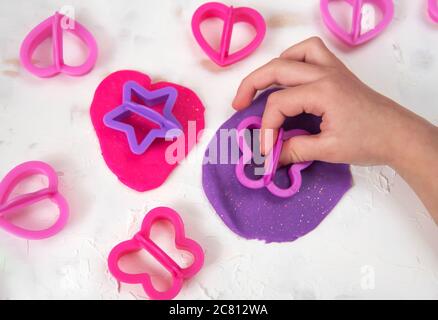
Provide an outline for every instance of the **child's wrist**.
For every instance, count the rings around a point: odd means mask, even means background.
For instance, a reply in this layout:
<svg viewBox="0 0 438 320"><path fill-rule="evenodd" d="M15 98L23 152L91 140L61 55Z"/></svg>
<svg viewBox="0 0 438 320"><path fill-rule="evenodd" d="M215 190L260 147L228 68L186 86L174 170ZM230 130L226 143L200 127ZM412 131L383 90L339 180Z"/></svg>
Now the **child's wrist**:
<svg viewBox="0 0 438 320"><path fill-rule="evenodd" d="M425 159L429 155L434 154L438 154L438 128L434 126L425 120L417 116L412 116L409 114L394 128L391 134L390 143L388 150L388 157L387 164L397 171L401 174L408 170L414 170L421 160Z"/></svg>

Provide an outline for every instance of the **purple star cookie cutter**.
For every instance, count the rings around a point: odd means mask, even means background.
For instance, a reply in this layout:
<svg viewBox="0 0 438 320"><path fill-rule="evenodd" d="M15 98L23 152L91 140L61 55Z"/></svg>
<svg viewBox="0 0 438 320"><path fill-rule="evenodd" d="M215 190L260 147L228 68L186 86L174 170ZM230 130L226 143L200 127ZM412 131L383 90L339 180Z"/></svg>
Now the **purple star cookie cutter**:
<svg viewBox="0 0 438 320"><path fill-rule="evenodd" d="M123 91L123 101L121 105L107 113L103 119L104 124L108 127L125 133L130 149L134 154L139 155L143 154L157 138L166 139L173 139L179 137L182 133L182 126L172 113L178 94L176 89L169 86L150 91L134 81L129 81L124 84ZM151 129L147 135L139 142L136 136L134 127L130 124L123 122L132 112L158 125L159 128ZM152 106L156 105L164 103L163 114L151 109ZM141 104L137 103L133 101L133 92L135 94Z"/></svg>
<svg viewBox="0 0 438 320"><path fill-rule="evenodd" d="M266 160L265 171L263 177L257 180L248 177L245 171L245 167L250 164L253 158L253 153L251 149L248 145L245 138L245 131L253 129L261 129L262 118L257 116L251 116L242 121L237 128L237 141L242 154L236 166L235 170L238 181L244 186L251 189L260 189L265 187L275 196L283 198L288 198L296 194L300 190L302 182L301 172L307 168L314 162L293 163L288 170L288 174L291 182L289 188L280 188L274 181L275 174L277 170L283 143L285 141L293 137L303 135L311 135L306 130L297 129L286 131L280 128L277 140L271 153Z"/></svg>

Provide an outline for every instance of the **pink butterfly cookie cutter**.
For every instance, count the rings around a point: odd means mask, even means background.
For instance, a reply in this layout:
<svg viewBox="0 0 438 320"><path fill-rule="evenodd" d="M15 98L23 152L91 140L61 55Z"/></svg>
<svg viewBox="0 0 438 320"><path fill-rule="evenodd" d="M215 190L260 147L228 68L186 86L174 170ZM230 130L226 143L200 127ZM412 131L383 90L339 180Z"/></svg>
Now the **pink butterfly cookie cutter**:
<svg viewBox="0 0 438 320"><path fill-rule="evenodd" d="M244 7L240 7L236 8L227 6L221 3L215 2L210 2L204 4L197 9L192 18L192 29L195 39L206 54L218 65L224 67L235 63L243 59L255 51L262 42L266 33L266 24L261 14L252 8ZM243 22L251 25L255 29L256 34L253 40L243 48L235 52L230 54L231 39L234 25L239 22ZM219 52L212 48L203 35L201 31L201 23L211 18L218 18L224 21Z"/></svg>
<svg viewBox="0 0 438 320"><path fill-rule="evenodd" d="M143 221L141 229L132 239L121 243L114 247L110 253L108 259L109 270L118 281L131 284L142 284L145 292L151 299L158 300L170 300L177 296L181 289L184 281L191 278L197 274L203 266L204 260L204 254L202 249L198 243L193 240L185 237L184 224L177 212L170 208L164 207L160 207L152 210L148 213ZM146 273L138 274L129 274L122 271L119 266L119 260L123 256L143 249L150 254L171 273L173 280L172 286L166 292L161 292L155 289L152 283L150 275ZM150 238L150 233L152 225L156 222L162 220L167 220L172 224L175 230L175 244L178 249L187 251L193 255L193 263L188 267L182 268L155 243Z"/></svg>
<svg viewBox="0 0 438 320"><path fill-rule="evenodd" d="M300 190L302 183L302 179L301 172L307 168L314 162L293 163L288 170L288 175L291 182L289 188L280 188L274 181L274 177L278 168L278 164L283 144L283 142L296 136L311 134L305 130L297 129L286 131L280 128L277 140L271 153L268 157L267 164L263 177L257 180L249 178L245 172L245 167L250 164L253 157L253 153L251 149L248 145L245 138L245 132L252 129L260 129L262 119L257 116L252 116L243 120L239 125L237 129L237 141L242 154L235 168L235 171L238 181L244 186L251 189L257 189L266 188L275 196L283 198L288 198L296 194Z"/></svg>
<svg viewBox="0 0 438 320"><path fill-rule="evenodd" d="M438 24L438 4L437 0L428 0L428 11L429 15L433 21L437 22Z"/></svg>
<svg viewBox="0 0 438 320"><path fill-rule="evenodd" d="M394 5L392 0L321 0L320 7L322 18L328 29L337 37L345 43L351 46L357 46L365 43L371 40L380 34L391 22L394 16ZM330 2L334 2L337 1L345 1L353 7L352 26L350 31L347 31L341 27L331 14L329 7ZM362 20L363 16L362 11L364 4L370 4L381 11L382 17L379 23L372 29L362 34Z"/></svg>
<svg viewBox="0 0 438 320"><path fill-rule="evenodd" d="M44 162L33 161L21 164L10 171L0 183L0 227L12 234L30 240L38 240L51 237L61 231L67 222L69 214L69 209L68 204L64 197L58 192L58 178L53 168ZM46 229L35 231L22 228L11 223L7 218L20 210L30 206L38 202L47 199L58 205L59 211L59 215L57 221L50 227ZM48 181L48 186L38 191L21 195L11 199L9 198L13 190L20 182L29 177L35 175L43 175L47 177Z"/></svg>
<svg viewBox="0 0 438 320"><path fill-rule="evenodd" d="M62 73L72 76L81 76L90 72L94 66L96 62L98 54L98 49L96 41L90 32L78 22L74 21L71 28L67 26L63 23L64 19L71 19L60 13L56 12L54 15L45 20L33 29L26 37L21 45L20 54L20 59L23 66L31 73L42 78L47 78L55 76ZM79 66L70 66L65 64L63 56L64 51L63 44L63 31L72 33L84 42L88 49L88 56L85 62ZM40 43L52 36L52 53L53 65L46 67L39 67L34 64L32 60L33 54Z"/></svg>

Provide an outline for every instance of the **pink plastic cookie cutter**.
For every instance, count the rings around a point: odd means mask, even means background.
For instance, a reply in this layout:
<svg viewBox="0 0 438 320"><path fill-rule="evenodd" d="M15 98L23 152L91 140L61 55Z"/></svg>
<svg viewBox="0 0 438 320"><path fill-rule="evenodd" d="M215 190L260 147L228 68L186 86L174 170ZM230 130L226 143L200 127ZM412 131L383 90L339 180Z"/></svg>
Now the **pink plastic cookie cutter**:
<svg viewBox="0 0 438 320"><path fill-rule="evenodd" d="M66 199L58 192L58 178L53 168L44 162L33 161L24 163L16 167L8 173L4 179L0 183L0 227L13 234L19 237L30 240L38 240L48 238L53 236L62 230L68 219L69 213L69 209ZM37 231L24 229L13 224L6 218L17 212L38 202L47 199L58 205L59 211L59 215L57 221L50 227L46 229ZM21 195L9 200L10 195L14 189L20 182L29 177L36 175L43 175L47 177L49 186L38 191Z"/></svg>
<svg viewBox="0 0 438 320"><path fill-rule="evenodd" d="M177 212L170 208L164 207L159 207L150 211L146 216L142 224L141 230L130 240L121 243L114 247L110 253L108 259L109 270L118 281L131 284L142 284L146 293L151 299L158 300L170 300L176 297L182 288L183 282L191 278L197 274L203 266L204 260L204 254L202 249L198 243L193 240L185 237L184 224ZM123 256L144 249L150 254L171 273L173 280L172 286L166 292L161 292L155 289L151 281L151 277L148 273L136 274L129 274L122 271L119 266L119 260ZM150 238L150 233L152 225L156 222L162 220L170 222L173 226L175 231L175 244L178 249L187 251L193 255L193 263L188 267L182 268L155 243Z"/></svg>
<svg viewBox="0 0 438 320"><path fill-rule="evenodd" d="M221 3L215 2L210 2L204 4L197 9L192 18L192 29L195 39L206 54L218 65L224 67L235 63L243 59L255 51L262 42L266 33L266 24L261 14L252 8L244 7L240 7L236 8L227 6ZM234 25L239 22L243 22L251 25L255 29L256 34L253 40L246 46L236 52L230 54L230 47L232 34ZM218 18L224 21L219 52L212 48L203 35L201 31L201 25L206 19Z"/></svg>
<svg viewBox="0 0 438 320"><path fill-rule="evenodd" d="M263 177L257 180L252 179L247 176L245 172L245 167L253 160L253 153L251 149L248 145L245 138L245 132L254 129L260 129L262 119L257 116L251 116L242 121L237 128L237 141L242 154L236 166L235 171L238 181L244 186L251 189L260 189L265 187L275 196L283 198L288 198L296 194L300 190L302 183L302 179L301 172L310 166L313 162L296 163L290 166L288 173L291 183L288 188L280 188L274 181L274 177L278 168L278 164L283 144L283 142L296 136L311 134L305 130L297 129L286 131L280 128L277 140L271 153L268 157L267 164Z"/></svg>
<svg viewBox="0 0 438 320"><path fill-rule="evenodd" d="M428 11L429 15L433 21L437 22L438 24L438 1L436 0L428 0Z"/></svg>
<svg viewBox="0 0 438 320"><path fill-rule="evenodd" d="M322 18L328 29L337 37L345 43L351 46L357 46L365 43L371 40L377 36L389 25L393 18L394 14L394 5L392 0L321 0L320 7ZM329 8L330 2L334 2L337 1L345 1L353 7L352 24L350 32L347 31L338 24L332 15ZM362 34L362 20L363 18L362 9L365 4L370 4L381 11L382 17L379 23L372 29Z"/></svg>
<svg viewBox="0 0 438 320"><path fill-rule="evenodd" d="M27 35L22 44L20 51L20 59L23 66L31 73L42 78L47 78L55 76L62 73L72 76L81 76L90 72L94 66L96 62L98 54L98 49L97 44L93 36L84 26L73 20L67 25L64 19L70 19L70 18L57 12L55 14L44 21L37 26ZM88 49L88 56L85 62L79 66L69 66L64 63L63 52L63 32L64 30L73 34L84 42ZM53 65L46 67L38 67L32 61L33 54L38 46L49 37L52 37L52 55Z"/></svg>

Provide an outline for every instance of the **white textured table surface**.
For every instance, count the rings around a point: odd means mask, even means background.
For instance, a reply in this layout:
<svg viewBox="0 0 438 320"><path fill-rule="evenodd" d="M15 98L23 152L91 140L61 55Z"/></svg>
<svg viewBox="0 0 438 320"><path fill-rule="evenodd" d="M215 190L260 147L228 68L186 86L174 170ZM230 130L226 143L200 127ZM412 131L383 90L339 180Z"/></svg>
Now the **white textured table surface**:
<svg viewBox="0 0 438 320"><path fill-rule="evenodd" d="M115 70L130 68L147 73L154 79L164 79L192 88L205 104L207 128L214 130L233 113L229 103L241 79L254 68L274 57L291 44L318 34L366 83L432 121L438 124L437 94L438 66L438 25L431 24L426 16L425 1L396 0L396 17L386 32L374 41L357 50L347 51L331 37L321 23L317 0L227 1L238 5L249 4L260 10L267 19L269 28L266 40L253 56L225 70L219 70L209 62L194 41L189 27L192 14L203 1L84 0L56 1L0 0L0 176L4 176L13 166L28 160L42 160L51 163L60 174L61 190L71 203L71 218L65 230L50 240L26 242L0 230L0 299L131 299L144 297L141 287L122 285L121 289L107 271L106 255L118 241L130 238L138 228L145 213L156 206L167 205L179 211L186 223L188 235L200 242L206 251L206 265L196 277L185 286L178 298L184 299L263 298L297 299L332 298L438 298L438 229L420 202L402 179L390 169L382 167L366 168L353 167L354 187L316 231L293 243L267 245L261 242L241 239L229 231L211 208L201 188L201 159L207 140L203 139L201 147L190 156L191 161L180 166L160 189L141 194L125 188L105 166L89 116L89 108L95 88L104 77ZM18 63L19 45L29 30L65 4L73 5L77 20L89 28L98 40L101 53L96 68L88 76L81 78L58 77L48 80L37 79L23 70Z"/></svg>

